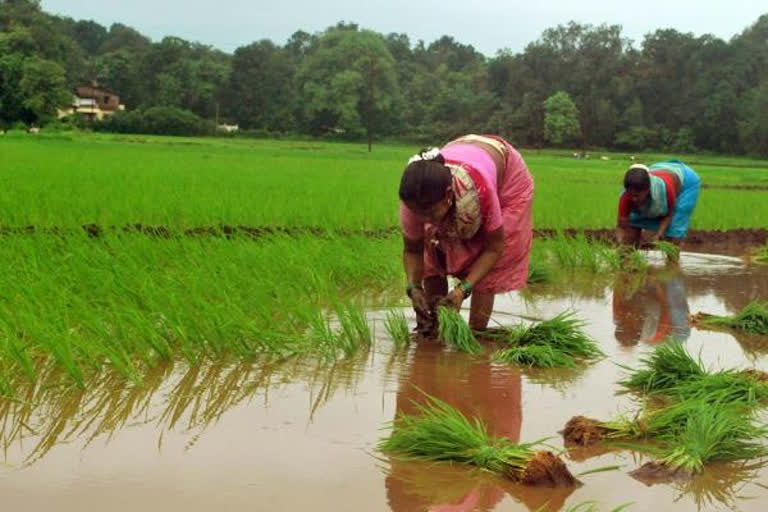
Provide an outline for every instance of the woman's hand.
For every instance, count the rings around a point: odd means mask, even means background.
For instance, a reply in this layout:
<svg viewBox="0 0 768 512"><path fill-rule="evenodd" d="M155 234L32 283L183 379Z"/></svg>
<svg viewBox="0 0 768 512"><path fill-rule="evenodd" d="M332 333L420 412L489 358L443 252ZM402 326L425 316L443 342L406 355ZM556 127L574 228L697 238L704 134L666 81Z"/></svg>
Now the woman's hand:
<svg viewBox="0 0 768 512"><path fill-rule="evenodd" d="M439 301L438 305L448 307L455 310L460 310L462 304L465 298L464 291L460 288L456 287L447 296L443 298Z"/></svg>
<svg viewBox="0 0 768 512"><path fill-rule="evenodd" d="M427 317L432 317L432 311L430 310L426 295L423 289L418 287L414 287L410 292L410 296L412 303L414 311L418 313Z"/></svg>

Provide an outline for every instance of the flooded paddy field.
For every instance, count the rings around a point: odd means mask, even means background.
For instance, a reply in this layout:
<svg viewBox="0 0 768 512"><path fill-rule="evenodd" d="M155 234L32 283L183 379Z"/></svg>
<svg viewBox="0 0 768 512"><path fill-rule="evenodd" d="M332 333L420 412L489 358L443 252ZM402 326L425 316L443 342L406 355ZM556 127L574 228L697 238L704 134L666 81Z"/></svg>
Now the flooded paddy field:
<svg viewBox="0 0 768 512"><path fill-rule="evenodd" d="M680 267L666 267L653 254L647 275L573 275L566 284L530 286L525 292L498 297L493 318L504 325L548 318L569 309L588 322L585 331L598 341L607 358L575 370L532 370L491 362L488 354L471 356L425 341L396 351L382 324L386 310L369 310L368 319L377 339L373 347L340 362L323 364L312 358L189 366L183 362L158 366L137 387L107 372L82 391L47 387L45 377L0 405L0 425L4 455L0 486L6 507L27 510L87 510L109 506L110 510L164 509L217 510L559 510L591 499L599 502L601 511L632 501L632 510L725 510L763 511L768 503L767 470L757 461L709 465L695 478L656 482L629 475L650 459L628 450L610 450L601 446L563 452L563 458L574 475L615 466L619 467L578 477L584 485L574 489L527 488L483 472L456 465L409 461L380 454L375 446L398 411L409 413L426 392L487 423L492 433L522 442L546 438L555 449L564 448L559 432L573 415L608 418L632 409L630 396L618 394L616 382L627 372L618 365L637 367L638 360L669 335L685 341L688 351L701 357L707 367L768 369L768 338L690 328L687 317L699 311L715 314L734 313L768 289L768 267L747 266L738 258L684 253Z"/></svg>

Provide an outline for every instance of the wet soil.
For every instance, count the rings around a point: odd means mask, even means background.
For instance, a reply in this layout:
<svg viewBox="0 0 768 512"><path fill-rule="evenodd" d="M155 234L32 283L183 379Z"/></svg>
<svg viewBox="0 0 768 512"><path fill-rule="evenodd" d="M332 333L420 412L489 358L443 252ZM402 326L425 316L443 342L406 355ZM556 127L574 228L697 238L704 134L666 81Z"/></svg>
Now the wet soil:
<svg viewBox="0 0 768 512"><path fill-rule="evenodd" d="M702 189L724 189L737 190L760 191L768 191L768 185L746 185L724 184L706 184L701 186Z"/></svg>
<svg viewBox="0 0 768 512"><path fill-rule="evenodd" d="M208 237L229 238L241 236L257 239L272 235L301 236L360 236L372 238L385 238L401 232L398 226L376 229L331 229L311 226L299 227L271 226L225 225L200 226L184 229L174 228L162 225L150 225L135 223L120 226L89 224L82 225L80 229L91 237L95 238L112 233L131 233L160 238L184 237ZM768 229L731 229L729 230L691 230L682 245L682 250L704 252L733 254L735 248L743 253L746 248L768 244ZM610 243L616 242L614 229L567 229L563 230L545 229L534 229L534 236L540 238L551 238L563 234L567 236L584 236L588 239ZM0 235L14 235L47 234L62 236L75 234L78 230L64 227L28 225L30 226L0 226Z"/></svg>
<svg viewBox="0 0 768 512"><path fill-rule="evenodd" d="M768 383L768 373L759 370L753 369L743 369L740 373L748 377L756 380L760 383Z"/></svg>
<svg viewBox="0 0 768 512"><path fill-rule="evenodd" d="M768 241L768 229L732 229L728 230L690 230L680 249L687 251L737 255L744 254L748 248L765 245ZM583 230L567 229L560 232L567 236L575 236L584 235L587 239L616 244L615 229L589 229ZM558 230L540 229L534 231L535 236L544 238L557 236Z"/></svg>
<svg viewBox="0 0 768 512"><path fill-rule="evenodd" d="M611 431L602 426L598 420L593 419L582 416L575 416L567 422L562 432L564 443L567 447L574 446L585 447L590 446L599 442Z"/></svg>

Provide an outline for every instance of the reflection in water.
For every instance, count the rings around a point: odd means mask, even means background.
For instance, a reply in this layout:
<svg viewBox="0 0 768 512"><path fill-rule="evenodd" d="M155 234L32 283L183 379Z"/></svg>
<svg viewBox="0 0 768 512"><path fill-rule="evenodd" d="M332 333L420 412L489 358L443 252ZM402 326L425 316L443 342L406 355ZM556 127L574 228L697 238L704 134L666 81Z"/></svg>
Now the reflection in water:
<svg viewBox="0 0 768 512"><path fill-rule="evenodd" d="M635 345L641 342L649 344L658 344L670 336L685 342L690 336L689 315L686 287L683 273L679 266L671 266L663 269L651 268L646 275L628 274L624 273L617 275L613 295L613 316L615 327L615 338L623 346Z"/></svg>
<svg viewBox="0 0 768 512"><path fill-rule="evenodd" d="M185 364L169 362L148 372L139 386L129 383L117 372L106 371L86 383L85 389L57 386L61 376L53 374L39 378L36 384L18 385L19 399L0 399L0 437L6 462L30 465L40 460L58 444L80 440L86 447L98 438L111 438L124 428L141 425L153 425L158 432L160 448L165 431L181 431L190 435L188 446L192 445L205 429L219 421L225 412L258 397L268 404L270 389L298 381L307 383L311 401L310 416L339 390L354 392L357 380L362 374L368 354L362 352L359 356L329 365L321 365L298 358L280 361L251 361L236 363L214 363L191 367ZM12 448L22 452L13 456L10 461Z"/></svg>
<svg viewBox="0 0 768 512"><path fill-rule="evenodd" d="M396 413L413 414L417 412L415 405L424 402L424 393L440 398L469 418L478 417L484 421L492 435L507 438L519 443L522 420L521 373L503 365L496 365L486 359L481 360L446 350L438 344L423 342L416 346L400 383L396 401ZM393 457L390 461L390 470L385 482L389 506L395 511L433 510L438 511L493 510L508 494L532 510L558 510L573 489L552 489L534 488L513 484L506 479L473 469L444 464L407 461Z"/></svg>
<svg viewBox="0 0 768 512"><path fill-rule="evenodd" d="M676 491L675 502L682 500L692 500L697 506L698 510L712 510L725 506L732 510L738 509L737 500L745 500L751 498L746 494L751 488L755 491L765 488L757 483L759 471L766 466L766 461L744 461L740 462L712 464L705 468L702 472L691 479L671 484Z"/></svg>

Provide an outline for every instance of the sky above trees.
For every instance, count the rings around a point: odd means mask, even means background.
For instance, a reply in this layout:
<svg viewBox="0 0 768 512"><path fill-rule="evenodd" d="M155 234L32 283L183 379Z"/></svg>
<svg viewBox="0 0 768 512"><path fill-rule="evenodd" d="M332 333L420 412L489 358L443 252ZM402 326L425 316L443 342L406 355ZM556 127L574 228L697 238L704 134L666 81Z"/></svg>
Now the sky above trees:
<svg viewBox="0 0 768 512"><path fill-rule="evenodd" d="M485 1L469 0L444 0L440 2L417 0L330 0L323 2L312 0L220 0L216 2L199 2L184 0L78 0L41 0L41 6L48 12L80 19L92 19L107 27L116 21L131 26L157 41L167 34L213 46L228 52L264 37L282 45L296 31L318 32L340 21L352 22L384 34L394 32L407 34L412 41L422 40L429 42L447 34L489 56L504 48L520 52L547 28L573 20L585 24L618 24L623 26L623 34L639 45L644 35L661 28L672 28L680 32L692 32L697 36L709 33L727 41L768 11L768 4L753 0L646 0L635 2L618 2L614 0L542 0L535 2L528 0Z"/></svg>

